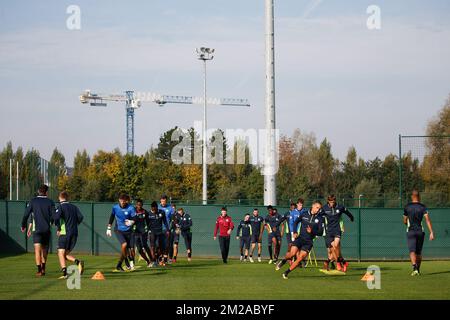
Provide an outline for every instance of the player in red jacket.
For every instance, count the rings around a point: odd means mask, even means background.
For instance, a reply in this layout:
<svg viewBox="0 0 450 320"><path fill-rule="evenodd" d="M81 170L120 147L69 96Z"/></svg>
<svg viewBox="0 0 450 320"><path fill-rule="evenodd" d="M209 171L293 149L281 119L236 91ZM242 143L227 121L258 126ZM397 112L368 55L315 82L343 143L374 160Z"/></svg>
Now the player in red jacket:
<svg viewBox="0 0 450 320"><path fill-rule="evenodd" d="M227 261L229 250L230 240L230 236L234 227L231 217L227 215L227 210L225 206L221 210L221 215L217 218L215 227L214 232L214 240L218 239L217 238L217 233L219 230L219 240L220 248L222 256L223 263L227 263Z"/></svg>

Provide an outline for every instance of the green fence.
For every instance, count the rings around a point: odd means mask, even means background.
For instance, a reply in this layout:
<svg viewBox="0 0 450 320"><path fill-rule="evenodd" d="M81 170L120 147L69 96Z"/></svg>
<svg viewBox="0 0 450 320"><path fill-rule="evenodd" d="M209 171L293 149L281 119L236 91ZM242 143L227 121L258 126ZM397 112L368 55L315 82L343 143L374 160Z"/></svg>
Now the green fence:
<svg viewBox="0 0 450 320"><path fill-rule="evenodd" d="M398 209L374 208L350 208L356 219L352 224L344 215L345 227L345 232L342 240L343 254L347 259L362 260L387 260L408 259L405 228L402 222L402 210ZM119 252L119 247L116 237L108 238L106 234L106 226L111 211L112 203L100 203L74 202L81 210L85 218L79 229L79 237L75 251L92 254L113 254ZM219 247L218 242L213 240L213 231L216 217L220 214L220 206L185 205L184 209L191 214L193 221L193 256L219 256ZM424 252L424 259L450 259L450 208L429 209L433 224L436 240L431 242L426 240ZM25 236L20 230L20 225L26 202L22 201L0 201L0 228L9 238L10 244L18 245L25 251L32 251L32 241ZM251 213L253 206L228 206L228 211L236 225L245 213ZM315 242L315 250L318 258L327 257L323 238L318 237ZM234 231L230 251L231 256L237 256L239 252L238 245ZM263 257L267 257L267 235L263 239ZM54 253L56 246L56 239L53 235L51 249ZM282 252L286 251L286 240L283 236ZM287 207L278 207L280 213L286 212ZM258 207L264 216L266 212L264 207ZM184 243L180 241L181 252L184 252ZM149 203L144 206L149 208Z"/></svg>

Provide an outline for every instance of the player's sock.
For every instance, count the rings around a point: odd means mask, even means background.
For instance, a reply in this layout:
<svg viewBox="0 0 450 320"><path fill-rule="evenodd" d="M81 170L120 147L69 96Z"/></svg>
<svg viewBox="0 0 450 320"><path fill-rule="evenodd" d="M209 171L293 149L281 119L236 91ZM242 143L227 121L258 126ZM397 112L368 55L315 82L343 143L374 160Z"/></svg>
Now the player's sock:
<svg viewBox="0 0 450 320"><path fill-rule="evenodd" d="M122 260L119 260L119 261L116 266L116 269L119 269L117 270L122 269Z"/></svg>
<svg viewBox="0 0 450 320"><path fill-rule="evenodd" d="M41 265L36 265L38 272L39 273L41 273L42 269Z"/></svg>
<svg viewBox="0 0 450 320"><path fill-rule="evenodd" d="M188 258L191 258L192 257L192 253L190 251L188 254Z"/></svg>
<svg viewBox="0 0 450 320"><path fill-rule="evenodd" d="M278 267L280 267L281 268L285 263L286 265L287 260L288 259L283 259L278 263Z"/></svg>
<svg viewBox="0 0 450 320"><path fill-rule="evenodd" d="M45 269L46 263L42 263L41 266L41 272L44 273L45 273Z"/></svg>
<svg viewBox="0 0 450 320"><path fill-rule="evenodd" d="M247 260L248 256L246 254L244 257L244 260Z"/></svg>
<svg viewBox="0 0 450 320"><path fill-rule="evenodd" d="M262 257L261 256L261 254L258 254L258 258Z"/></svg>
<svg viewBox="0 0 450 320"><path fill-rule="evenodd" d="M128 258L125 258L124 261L127 268L130 268L130 264Z"/></svg>
<svg viewBox="0 0 450 320"><path fill-rule="evenodd" d="M412 265L413 271L419 270L417 268L417 264L414 264Z"/></svg>
<svg viewBox="0 0 450 320"><path fill-rule="evenodd" d="M284 273L286 276L293 270L287 269Z"/></svg>
<svg viewBox="0 0 450 320"><path fill-rule="evenodd" d="M163 261L165 263L167 263L168 259L167 255L166 257L165 255Z"/></svg>
<svg viewBox="0 0 450 320"><path fill-rule="evenodd" d="M80 261L81 260L75 259L75 261L74 261L76 265L79 265Z"/></svg>
<svg viewBox="0 0 450 320"><path fill-rule="evenodd" d="M273 258L273 253L272 246L268 246L268 248L270 259L271 261Z"/></svg>
<svg viewBox="0 0 450 320"><path fill-rule="evenodd" d="M68 276L67 275L67 269L65 266L63 269L62 267L62 272L64 277Z"/></svg>

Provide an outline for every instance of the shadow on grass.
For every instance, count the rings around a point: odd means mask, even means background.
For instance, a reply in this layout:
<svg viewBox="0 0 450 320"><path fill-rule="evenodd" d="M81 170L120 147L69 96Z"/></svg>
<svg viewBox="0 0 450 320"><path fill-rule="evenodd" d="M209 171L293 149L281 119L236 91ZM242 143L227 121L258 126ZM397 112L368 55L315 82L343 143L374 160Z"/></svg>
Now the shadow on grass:
<svg viewBox="0 0 450 320"><path fill-rule="evenodd" d="M435 272L423 274L420 276L431 276L445 274L450 274L450 271L442 271L438 272Z"/></svg>

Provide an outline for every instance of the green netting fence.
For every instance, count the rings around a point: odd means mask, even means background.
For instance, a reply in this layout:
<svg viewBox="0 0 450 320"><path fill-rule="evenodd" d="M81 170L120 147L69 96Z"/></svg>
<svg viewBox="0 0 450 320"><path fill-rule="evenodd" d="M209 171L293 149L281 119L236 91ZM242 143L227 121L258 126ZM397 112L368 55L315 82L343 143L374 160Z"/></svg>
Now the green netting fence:
<svg viewBox="0 0 450 320"><path fill-rule="evenodd" d="M355 217L353 224L344 216L345 231L342 240L343 254L346 258L354 260L403 260L408 259L408 253L406 239L406 229L402 222L402 210L397 208L393 209L381 208L349 208ZM97 255L106 254L114 254L119 252L119 245L115 236L108 238L105 233L108 220L113 203L102 203L72 202L79 207L85 218L79 229L79 237L75 251L79 253L85 253ZM220 212L221 206L185 205L181 206L193 217L193 256L219 257L220 253L218 242L213 240L213 231L216 219ZM0 201L0 230L5 235L10 246L20 247L23 251L29 252L33 250L32 240L27 238L20 230L20 225L26 203L25 201ZM424 246L424 259L450 259L450 208L429 208L436 239L432 242L427 240ZM228 206L228 212L236 224L241 220L244 214L252 212L253 206L241 206ZM318 258L323 259L326 255L324 239L319 236L315 241L315 251ZM234 229L230 252L231 256L239 256L239 241L235 239ZM263 257L268 257L266 232L263 237ZM55 253L56 245L56 237L54 231L50 250ZM285 237L283 237L282 252L285 252L287 246ZM260 213L265 217L266 211L264 207L259 206ZM280 213L286 212L288 207L277 207ZM181 257L184 251L184 244L181 240L180 246ZM4 242L0 253L6 253ZM150 204L144 204L148 208Z"/></svg>

